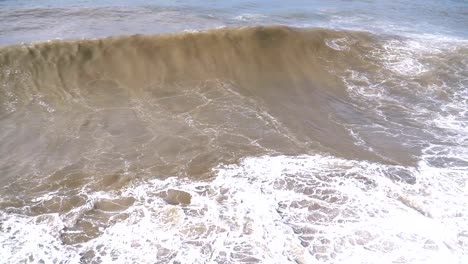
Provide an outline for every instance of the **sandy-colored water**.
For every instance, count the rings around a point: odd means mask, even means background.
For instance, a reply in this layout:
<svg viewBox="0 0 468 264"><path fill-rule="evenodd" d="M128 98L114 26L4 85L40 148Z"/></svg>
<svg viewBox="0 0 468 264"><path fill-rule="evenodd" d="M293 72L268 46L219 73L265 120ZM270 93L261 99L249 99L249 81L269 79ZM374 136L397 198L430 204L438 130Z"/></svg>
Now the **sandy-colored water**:
<svg viewBox="0 0 468 264"><path fill-rule="evenodd" d="M194 33L125 36L91 40L57 41L27 45L14 45L0 49L0 221L1 262L53 261L95 263L115 261L122 263L258 263L368 262L401 263L462 263L467 257L468 229L467 149L467 47L465 42L433 42L430 46L407 38L352 31L271 27L227 28Z"/></svg>

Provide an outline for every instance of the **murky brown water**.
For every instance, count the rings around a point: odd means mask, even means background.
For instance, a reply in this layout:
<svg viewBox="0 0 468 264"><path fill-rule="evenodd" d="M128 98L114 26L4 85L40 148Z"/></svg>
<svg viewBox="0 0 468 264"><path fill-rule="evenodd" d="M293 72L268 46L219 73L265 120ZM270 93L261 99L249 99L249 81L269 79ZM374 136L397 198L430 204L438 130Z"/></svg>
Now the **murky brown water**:
<svg viewBox="0 0 468 264"><path fill-rule="evenodd" d="M318 260L334 262L345 259L358 250L366 250L370 258L382 256L405 263L419 262L438 256L455 262L465 257L467 217L462 210L466 205L467 132L466 117L467 43L425 49L408 39L360 32L319 29L298 29L273 26L220 29L203 32L148 36L137 35L91 40L61 41L4 47L0 51L0 221L2 249L10 261L59 259L65 262L140 262L199 261L252 263L266 261L309 263ZM448 237L426 231L447 226ZM25 240L38 241L27 247L21 246Z"/></svg>

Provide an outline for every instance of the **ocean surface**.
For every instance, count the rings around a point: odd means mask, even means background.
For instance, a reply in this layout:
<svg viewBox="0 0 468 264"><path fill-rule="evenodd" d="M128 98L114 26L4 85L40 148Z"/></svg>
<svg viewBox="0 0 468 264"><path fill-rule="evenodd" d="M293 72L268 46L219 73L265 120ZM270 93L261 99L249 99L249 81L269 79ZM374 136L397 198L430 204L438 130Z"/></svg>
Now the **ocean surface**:
<svg viewBox="0 0 468 264"><path fill-rule="evenodd" d="M324 1L178 1L0 0L0 263L416 263L468 263L468 1L434 1L384 0Z"/></svg>

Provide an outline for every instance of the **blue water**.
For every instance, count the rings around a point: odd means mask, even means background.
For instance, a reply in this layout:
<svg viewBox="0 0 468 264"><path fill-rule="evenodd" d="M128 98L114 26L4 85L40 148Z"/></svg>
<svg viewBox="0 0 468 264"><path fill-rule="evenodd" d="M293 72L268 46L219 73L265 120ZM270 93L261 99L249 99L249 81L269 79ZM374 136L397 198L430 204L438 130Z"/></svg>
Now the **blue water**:
<svg viewBox="0 0 468 264"><path fill-rule="evenodd" d="M52 39L89 38L117 35L175 32L186 30L200 30L219 27L276 24L304 27L321 27L337 29L366 30L371 32L424 37L468 39L468 2L459 0L435 1L372 1L368 0L350 1L339 0L327 1L247 1L243 0L231 1L139 1L73 1L69 0L59 1L35 1L29 0L15 1L0 1L0 44L12 44L22 42L43 41Z"/></svg>

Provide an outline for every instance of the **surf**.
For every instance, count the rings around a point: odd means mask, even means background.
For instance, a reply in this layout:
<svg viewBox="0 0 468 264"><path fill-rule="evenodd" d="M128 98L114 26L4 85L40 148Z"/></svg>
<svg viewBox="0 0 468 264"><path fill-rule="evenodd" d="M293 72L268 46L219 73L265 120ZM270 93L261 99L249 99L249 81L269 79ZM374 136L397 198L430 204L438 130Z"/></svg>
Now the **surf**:
<svg viewBox="0 0 468 264"><path fill-rule="evenodd" d="M465 243L466 216L460 210L465 207L466 159L465 143L466 77L466 42L436 42L429 44L395 35L378 35L367 32L279 26L253 26L157 35L129 35L94 39L62 40L16 45L0 48L0 192L1 240L10 241L2 254L12 261L26 260L28 248L34 248L31 258L46 260L53 256L73 262L178 260L236 262L243 260L253 262L272 261L308 263L313 260L331 262L357 257L356 252L365 252L368 259L380 259L392 253L392 261L421 262L438 257L455 262ZM435 231L449 225L447 236Z"/></svg>

